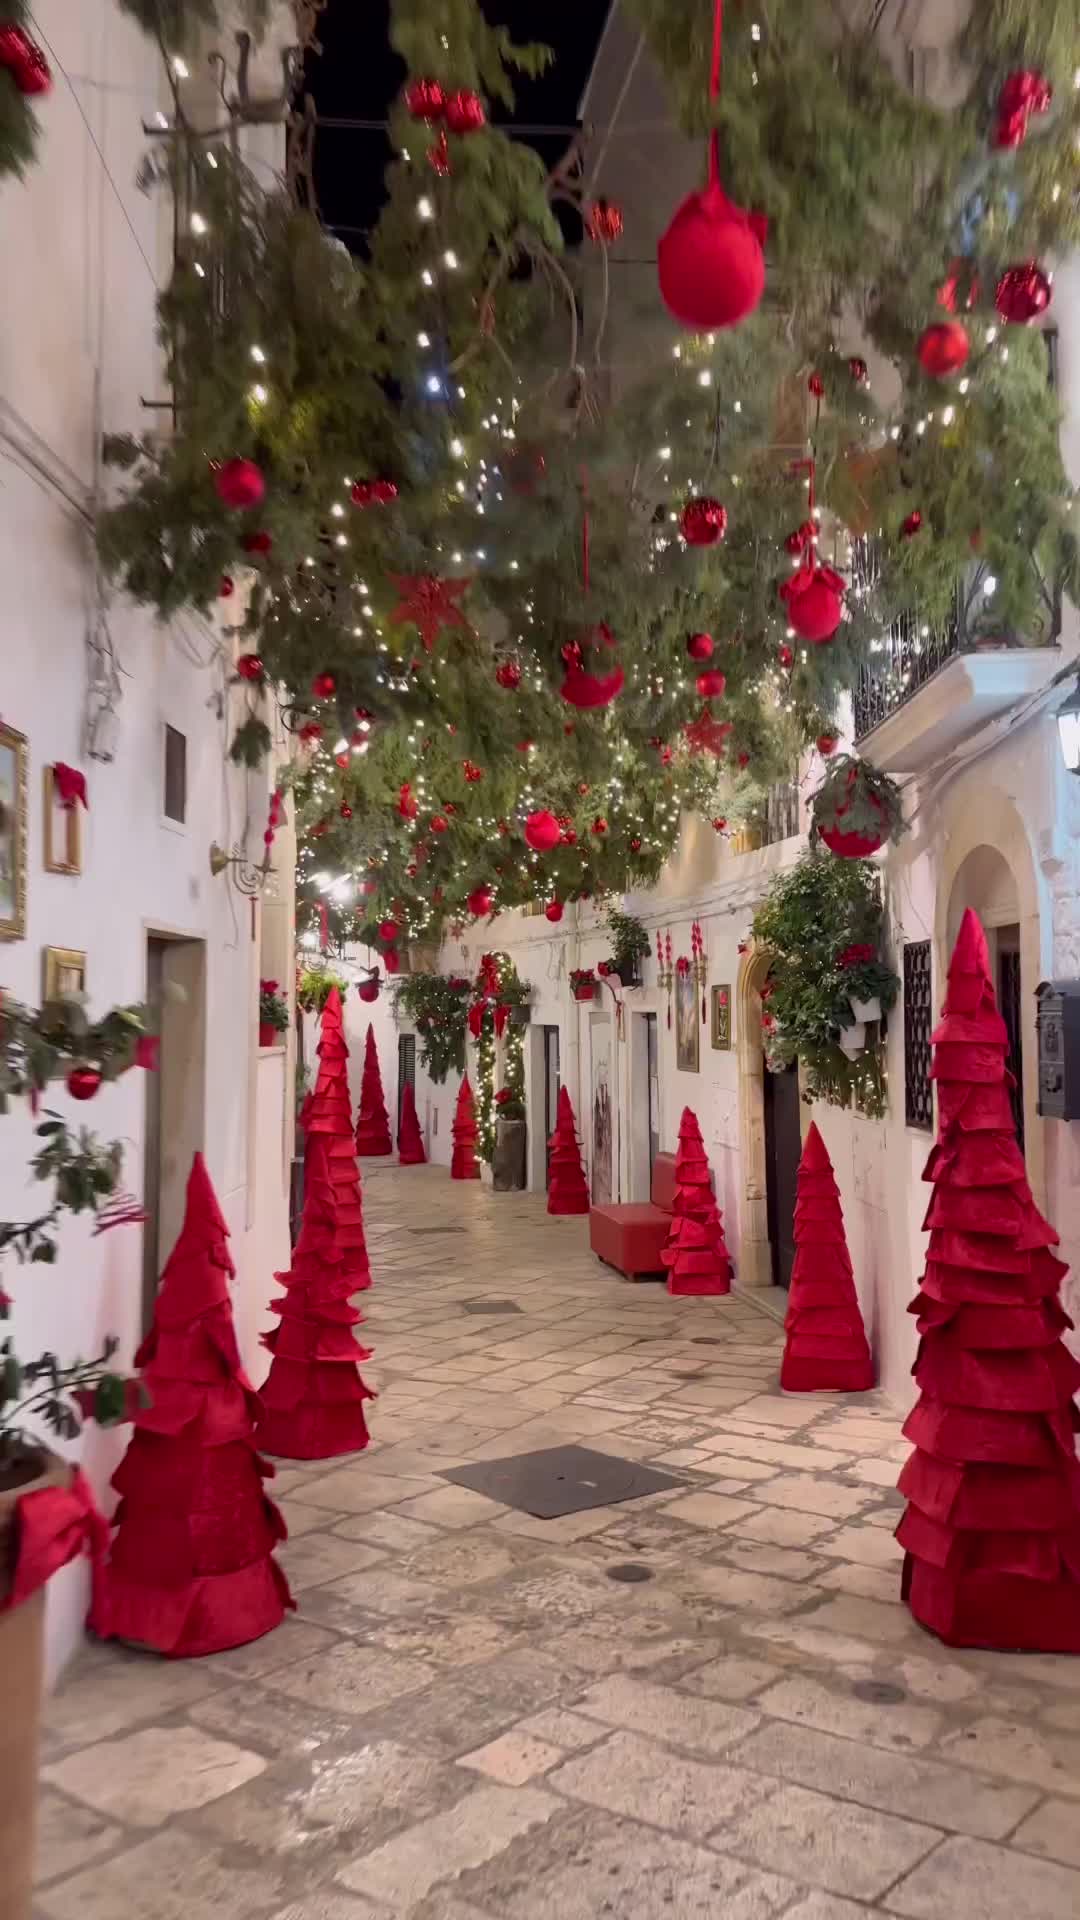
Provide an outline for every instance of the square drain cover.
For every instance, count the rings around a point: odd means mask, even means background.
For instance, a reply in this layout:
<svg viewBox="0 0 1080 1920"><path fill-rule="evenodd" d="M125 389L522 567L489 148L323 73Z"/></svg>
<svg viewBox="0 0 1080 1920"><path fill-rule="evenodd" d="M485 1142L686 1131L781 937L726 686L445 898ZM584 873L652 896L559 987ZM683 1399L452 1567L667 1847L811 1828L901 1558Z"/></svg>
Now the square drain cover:
<svg viewBox="0 0 1080 1920"><path fill-rule="evenodd" d="M477 1315L492 1314L516 1314L522 1311L521 1307L515 1302L507 1300L470 1299L460 1302L464 1312Z"/></svg>
<svg viewBox="0 0 1080 1920"><path fill-rule="evenodd" d="M685 1485L682 1480L630 1460L570 1444L444 1471L441 1477L478 1492L502 1504L544 1520L639 1498L652 1493Z"/></svg>

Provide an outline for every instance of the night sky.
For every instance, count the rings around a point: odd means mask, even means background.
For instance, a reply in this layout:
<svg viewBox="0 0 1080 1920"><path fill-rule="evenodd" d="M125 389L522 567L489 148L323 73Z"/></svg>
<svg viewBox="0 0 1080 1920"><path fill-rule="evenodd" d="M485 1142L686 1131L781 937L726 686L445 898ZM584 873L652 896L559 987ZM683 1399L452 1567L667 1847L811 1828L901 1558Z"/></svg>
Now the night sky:
<svg viewBox="0 0 1080 1920"><path fill-rule="evenodd" d="M390 49L387 38L388 0L332 0L318 27L324 55L308 61L307 80L320 118L382 120L406 76L403 65ZM534 81L521 76L516 81L515 123L573 128L579 101L609 9L609 0L484 0L488 19L507 26L519 41L538 40L555 48L555 61L544 76ZM362 251L364 234L377 218L382 195L382 176L391 150L381 130L319 128L316 155L316 182L322 218L353 250ZM566 148L569 134L527 136L550 166Z"/></svg>

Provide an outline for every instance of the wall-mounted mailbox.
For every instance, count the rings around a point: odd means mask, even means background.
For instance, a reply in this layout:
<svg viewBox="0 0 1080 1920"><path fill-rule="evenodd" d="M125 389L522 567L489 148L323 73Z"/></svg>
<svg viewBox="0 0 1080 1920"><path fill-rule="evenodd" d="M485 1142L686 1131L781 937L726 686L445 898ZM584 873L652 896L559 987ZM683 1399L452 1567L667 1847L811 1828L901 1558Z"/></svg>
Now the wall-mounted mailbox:
<svg viewBox="0 0 1080 1920"><path fill-rule="evenodd" d="M1080 981L1043 982L1036 990L1038 1046L1038 1111L1039 1116L1070 1121L1080 1119Z"/></svg>

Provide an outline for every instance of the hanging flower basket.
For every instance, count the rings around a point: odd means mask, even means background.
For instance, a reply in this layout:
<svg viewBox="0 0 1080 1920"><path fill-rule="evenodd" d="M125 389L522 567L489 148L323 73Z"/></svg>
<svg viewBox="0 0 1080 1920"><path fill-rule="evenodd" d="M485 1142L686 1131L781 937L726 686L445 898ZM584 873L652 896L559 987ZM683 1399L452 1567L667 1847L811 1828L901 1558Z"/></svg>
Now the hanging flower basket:
<svg viewBox="0 0 1080 1920"><path fill-rule="evenodd" d="M890 841L898 841L905 829L900 791L895 782L866 761L846 754L830 764L823 781L812 800L812 838L819 838L836 856L852 859L870 856Z"/></svg>
<svg viewBox="0 0 1080 1920"><path fill-rule="evenodd" d="M573 996L578 1002L588 1002L594 1000L599 983L593 971L574 969L570 975L570 984Z"/></svg>

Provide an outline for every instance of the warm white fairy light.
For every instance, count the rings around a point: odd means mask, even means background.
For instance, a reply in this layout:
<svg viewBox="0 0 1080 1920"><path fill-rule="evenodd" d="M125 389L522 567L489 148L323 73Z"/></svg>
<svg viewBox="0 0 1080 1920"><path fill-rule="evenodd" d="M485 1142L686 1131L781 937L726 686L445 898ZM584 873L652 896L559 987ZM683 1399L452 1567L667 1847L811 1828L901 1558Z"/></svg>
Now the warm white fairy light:
<svg viewBox="0 0 1080 1920"><path fill-rule="evenodd" d="M184 80L190 78L190 70L185 60L178 54L171 55L170 64L174 75L177 79Z"/></svg>
<svg viewBox="0 0 1080 1920"><path fill-rule="evenodd" d="M190 215L190 228L192 233L198 237L206 235L209 230L208 223L203 215L196 210Z"/></svg>
<svg viewBox="0 0 1080 1920"><path fill-rule="evenodd" d="M459 264L458 258L453 249L447 249L443 255L443 262L446 268L450 271L456 271Z"/></svg>
<svg viewBox="0 0 1080 1920"><path fill-rule="evenodd" d="M261 346L257 345L252 345L250 349L250 358L259 366L265 365L267 356Z"/></svg>
<svg viewBox="0 0 1080 1920"><path fill-rule="evenodd" d="M424 268L421 272L420 276L422 284L429 289L434 286L434 276L430 269Z"/></svg>
<svg viewBox="0 0 1080 1920"><path fill-rule="evenodd" d="M434 217L434 206L429 196L423 194L417 201L416 211L419 218L424 221L431 221Z"/></svg>
<svg viewBox="0 0 1080 1920"><path fill-rule="evenodd" d="M252 400L257 404L261 405L265 403L268 397L268 390L262 383L255 383L250 390Z"/></svg>

